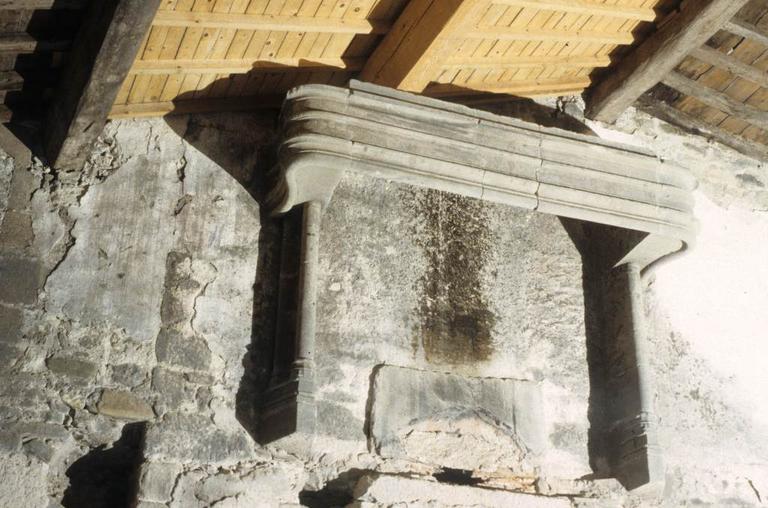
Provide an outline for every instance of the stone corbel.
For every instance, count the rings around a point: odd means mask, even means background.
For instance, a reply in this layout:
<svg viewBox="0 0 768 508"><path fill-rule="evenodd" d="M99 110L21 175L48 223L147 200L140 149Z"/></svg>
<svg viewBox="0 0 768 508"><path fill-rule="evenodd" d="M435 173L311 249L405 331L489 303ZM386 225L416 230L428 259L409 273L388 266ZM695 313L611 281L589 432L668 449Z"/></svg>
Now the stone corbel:
<svg viewBox="0 0 768 508"><path fill-rule="evenodd" d="M298 295L291 310L280 314L295 316L295 330L285 326L295 338L290 355L278 344L279 356L293 358L292 369L277 369L262 410L261 437L266 442L296 433L313 436L315 418L313 361L319 226L322 212L343 175L349 172L614 227L630 233L621 255L605 270L606 285L619 295L613 300L623 321L615 330L608 330L626 363L606 379L617 399L607 401L611 421L604 429L604 438L620 450L610 456L612 472L631 488L659 480L663 473L655 438L651 382L642 317L641 271L656 260L690 246L696 233L692 193L697 182L684 170L664 163L645 150L528 123L377 86L352 81L348 89L310 84L290 91L282 112L283 140L280 147L275 184L267 199L274 214L284 214L303 204L298 274ZM621 380L632 378L632 386L624 387ZM284 257L284 268L292 262ZM618 321L604 324L609 329Z"/></svg>

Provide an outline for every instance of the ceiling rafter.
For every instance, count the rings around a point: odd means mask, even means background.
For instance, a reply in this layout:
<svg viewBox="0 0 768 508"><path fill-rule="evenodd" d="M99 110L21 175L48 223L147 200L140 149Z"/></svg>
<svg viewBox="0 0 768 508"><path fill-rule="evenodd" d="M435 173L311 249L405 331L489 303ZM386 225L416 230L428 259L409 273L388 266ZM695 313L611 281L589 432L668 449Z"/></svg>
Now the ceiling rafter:
<svg viewBox="0 0 768 508"><path fill-rule="evenodd" d="M679 11L663 24L660 29L622 59L589 93L587 99L587 114L589 118L610 122L614 122L622 112L633 104L642 94L650 89L669 73L692 51L702 45L742 8L750 0L687 0Z"/></svg>
<svg viewBox="0 0 768 508"><path fill-rule="evenodd" d="M449 42L457 28L473 25L484 5L480 0L412 0L407 6L395 25L374 52L360 75L361 80L405 90L419 92L423 91L432 79L432 67L434 63L444 61L449 53Z"/></svg>

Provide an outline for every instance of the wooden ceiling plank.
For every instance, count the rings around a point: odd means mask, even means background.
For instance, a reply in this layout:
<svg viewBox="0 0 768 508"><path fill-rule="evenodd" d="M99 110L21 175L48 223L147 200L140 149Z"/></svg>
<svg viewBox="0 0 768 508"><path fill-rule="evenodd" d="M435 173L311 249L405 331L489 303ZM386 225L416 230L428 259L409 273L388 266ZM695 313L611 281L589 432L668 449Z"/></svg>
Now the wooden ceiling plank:
<svg viewBox="0 0 768 508"><path fill-rule="evenodd" d="M759 160L768 160L768 147L743 138L718 127L707 123L697 117L681 111L661 101L652 98L646 95L640 98L637 102L638 108L650 115L677 126L693 134L704 135L722 144Z"/></svg>
<svg viewBox="0 0 768 508"><path fill-rule="evenodd" d="M611 5L579 0L493 0L494 4L542 9L572 13L628 19L643 21L653 21L656 17L656 13L653 8L629 7L621 5Z"/></svg>
<svg viewBox="0 0 768 508"><path fill-rule="evenodd" d="M635 41L632 33L621 33L606 31L573 31L551 30L518 30L501 27L479 27L474 30L459 35L464 38L473 39L519 40L538 41L581 41L621 45L630 45Z"/></svg>
<svg viewBox="0 0 768 508"><path fill-rule="evenodd" d="M439 71L439 63L445 59L447 50L446 44L453 36L454 31L475 21L485 4L478 0L411 0L394 26L374 52L361 74L360 78L365 81L410 91L421 92Z"/></svg>
<svg viewBox="0 0 768 508"><path fill-rule="evenodd" d="M768 31L765 30L751 23L736 19L732 19L724 25L723 29L734 34L754 41L768 47Z"/></svg>
<svg viewBox="0 0 768 508"><path fill-rule="evenodd" d="M353 71L360 70L366 62L365 58L347 58L339 57L308 60L304 57L276 57L269 60L231 59L214 59L198 60L194 59L180 60L169 60L137 61L129 72L133 75L158 75L196 73L221 74L242 73L261 69L271 71L282 69L288 71L296 71L304 69L318 69L331 68L341 70Z"/></svg>
<svg viewBox="0 0 768 508"><path fill-rule="evenodd" d="M712 89L696 81L690 79L676 72L672 72L665 76L662 83L684 94L689 95L710 106L730 115L735 116L758 126L768 125L768 112L740 102L723 93Z"/></svg>
<svg viewBox="0 0 768 508"><path fill-rule="evenodd" d="M468 67L475 68L497 68L501 69L521 67L538 67L551 65L584 68L607 67L611 62L610 58L606 57L588 57L578 56L574 57L566 56L557 56L513 58L503 57L481 58L455 58L447 60L442 67L448 69Z"/></svg>
<svg viewBox="0 0 768 508"><path fill-rule="evenodd" d="M709 64L726 70L732 74L764 87L768 88L768 72L764 71L745 63L740 60L708 46L702 46L691 53L692 56L699 60Z"/></svg>
<svg viewBox="0 0 768 508"><path fill-rule="evenodd" d="M102 131L112 107L160 4L160 0L103 0L92 3L70 58L70 62L61 80L55 102L51 106L43 134L44 148L50 164L57 169L65 171L81 171L93 144Z"/></svg>
<svg viewBox="0 0 768 508"><path fill-rule="evenodd" d="M158 13L154 21L154 26L172 26L195 27L204 26L209 28L265 30L293 32L306 32L310 31L331 33L352 34L383 34L388 32L391 24L378 20L306 17L271 15L258 15L235 13L211 13L164 11Z"/></svg>
<svg viewBox="0 0 768 508"><path fill-rule="evenodd" d="M744 6L750 0L706 0L690 1L683 3L683 8L633 51L625 56L616 67L597 84L588 96L586 114L590 118L613 123L623 111L645 92L651 88L678 65L692 50L701 46Z"/></svg>

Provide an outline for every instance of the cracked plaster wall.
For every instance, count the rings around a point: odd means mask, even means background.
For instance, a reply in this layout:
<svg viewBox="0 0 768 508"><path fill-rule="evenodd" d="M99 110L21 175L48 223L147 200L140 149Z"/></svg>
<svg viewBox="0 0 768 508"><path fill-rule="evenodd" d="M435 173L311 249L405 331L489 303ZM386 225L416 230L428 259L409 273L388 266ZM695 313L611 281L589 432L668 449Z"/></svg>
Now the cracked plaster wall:
<svg viewBox="0 0 768 508"><path fill-rule="evenodd" d="M2 506L115 506L134 501L136 484L141 506L268 506L328 503L328 485L348 494L363 472L430 475L443 457L470 467L454 450L471 441L443 439L447 448L429 447L427 463L369 452L365 431L373 368L382 364L450 372L464 376L529 380L541 389L546 447L538 460L542 481L521 488L573 504L759 506L768 491L768 418L762 406L768 385L764 367L768 263L768 180L764 166L637 114L627 114L611 132L592 124L600 135L645 145L691 169L703 181L696 198L702 231L698 248L658 267L647 278L647 302L662 440L668 458L665 491L650 499L624 495L616 485L577 487L570 481L590 473L587 450L589 380L587 372L580 256L557 218L352 176L343 180L322 220L318 324L319 438L301 452L257 444L251 434L257 389L269 369L280 229L260 211L258 203L268 159L260 149L274 140L274 117L218 115L110 123L77 185L63 186L46 166L0 157L0 458ZM502 488L513 488L490 466L482 466ZM102 468L97 482L87 472ZM565 109L579 117L578 104ZM128 484L124 490L103 487Z"/></svg>

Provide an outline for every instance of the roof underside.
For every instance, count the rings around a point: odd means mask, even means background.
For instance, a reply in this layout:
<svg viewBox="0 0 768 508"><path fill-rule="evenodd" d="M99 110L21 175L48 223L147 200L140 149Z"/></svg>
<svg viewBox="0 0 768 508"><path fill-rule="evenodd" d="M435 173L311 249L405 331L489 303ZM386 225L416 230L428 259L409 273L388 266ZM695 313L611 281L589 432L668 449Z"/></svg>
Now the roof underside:
<svg viewBox="0 0 768 508"><path fill-rule="evenodd" d="M111 117L158 115L171 112L253 108L273 102L290 88L305 83L344 84L349 78L357 77L387 35L400 30L409 14L421 28L432 23L428 10L433 0L167 0L162 3L143 47L115 102ZM432 96L470 96L494 93L526 97L577 94L590 86L598 70L609 66L622 52L653 30L653 22L662 18L680 2L670 0L475 0L470 14L445 23L441 36L445 41L441 56L421 63L428 82L425 90L416 90ZM417 39L418 33L405 36Z"/></svg>

